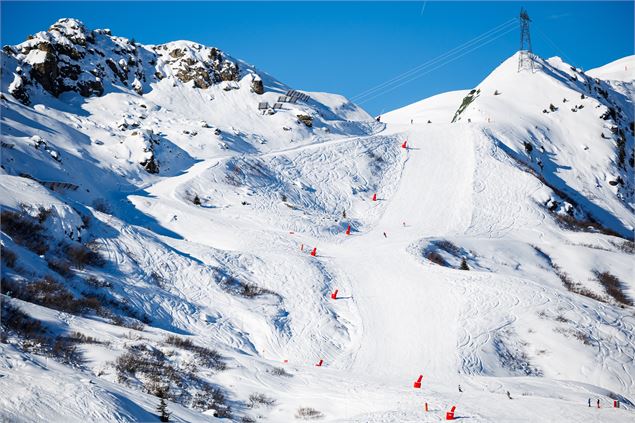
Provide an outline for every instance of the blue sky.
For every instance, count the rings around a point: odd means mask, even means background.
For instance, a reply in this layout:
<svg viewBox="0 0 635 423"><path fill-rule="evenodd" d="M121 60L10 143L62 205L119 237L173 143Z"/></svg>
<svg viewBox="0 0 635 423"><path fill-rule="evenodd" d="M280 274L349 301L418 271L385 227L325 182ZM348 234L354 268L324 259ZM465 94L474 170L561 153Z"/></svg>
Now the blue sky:
<svg viewBox="0 0 635 423"><path fill-rule="evenodd" d="M589 69L633 53L633 2L422 2L151 2L1 2L2 45L22 42L27 35L45 29L60 17L74 17L84 21L89 28L111 28L114 34L134 38L139 42L154 44L180 39L186 39L221 48L234 57L243 59L297 89L333 92L352 97L433 59L516 17L521 6L526 7L533 21L531 28L534 52L544 57L558 55L576 66ZM519 32L517 26L507 25L483 41L492 41L449 63L438 62L413 75L418 77L390 91L377 91L359 99L363 107L373 114L381 113L438 93L474 87L496 66L519 48Z"/></svg>

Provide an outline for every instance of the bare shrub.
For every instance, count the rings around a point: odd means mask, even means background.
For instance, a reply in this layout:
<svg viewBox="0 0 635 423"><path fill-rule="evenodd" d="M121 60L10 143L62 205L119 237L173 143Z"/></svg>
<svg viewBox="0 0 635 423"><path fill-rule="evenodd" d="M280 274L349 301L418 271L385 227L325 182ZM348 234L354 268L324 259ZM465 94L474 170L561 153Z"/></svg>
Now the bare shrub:
<svg viewBox="0 0 635 423"><path fill-rule="evenodd" d="M98 211L103 213L110 214L111 214L111 208L108 202L104 199L97 199L93 201L93 208Z"/></svg>
<svg viewBox="0 0 635 423"><path fill-rule="evenodd" d="M269 371L272 375L277 376L288 377L292 377L293 375L285 370L284 368L278 367L274 367Z"/></svg>
<svg viewBox="0 0 635 423"><path fill-rule="evenodd" d="M557 315L555 319L557 321L563 323L567 323L571 321L565 317L561 315Z"/></svg>
<svg viewBox="0 0 635 423"><path fill-rule="evenodd" d="M251 283L242 281L232 276L227 276L222 279L221 284L222 288L227 291L235 295L239 295L248 298L253 298L264 295L279 295L274 292L265 288L263 288Z"/></svg>
<svg viewBox="0 0 635 423"><path fill-rule="evenodd" d="M90 276L85 280L87 284L95 288L108 288L112 287L112 284L108 281L101 279L99 279L93 276Z"/></svg>
<svg viewBox="0 0 635 423"><path fill-rule="evenodd" d="M5 210L0 213L0 220L1 230L6 233L17 243L25 247L39 255L43 255L48 249L47 239L44 233L44 227L25 212L21 213Z"/></svg>
<svg viewBox="0 0 635 423"><path fill-rule="evenodd" d="M64 249L65 255L72 265L80 269L86 266L102 266L104 262L103 258L96 252L84 245L80 244L69 244Z"/></svg>
<svg viewBox="0 0 635 423"><path fill-rule="evenodd" d="M26 314L19 308L4 300L2 303L2 319L1 321L3 329L14 331L20 335L32 339L42 335L47 332L40 321L32 318Z"/></svg>
<svg viewBox="0 0 635 423"><path fill-rule="evenodd" d="M216 410L215 417L224 418L231 418L232 416L230 407L228 404L226 397L220 388L211 385L203 382L201 389L195 394L191 404L192 408L202 411L212 409Z"/></svg>
<svg viewBox="0 0 635 423"><path fill-rule="evenodd" d="M502 366L517 375L538 376L542 376L543 372L539 369L531 365L528 357L525 351L512 343L506 343L507 337L512 335L508 332L497 333L493 340L493 345L499 360ZM520 344L523 345L522 341Z"/></svg>
<svg viewBox="0 0 635 423"><path fill-rule="evenodd" d="M435 245L439 248L455 256L457 256L461 254L461 248L460 248L451 242L447 240L439 240L434 242L434 246Z"/></svg>
<svg viewBox="0 0 635 423"><path fill-rule="evenodd" d="M578 330L574 331L573 332L573 336L577 339L581 341L586 345L592 346L593 344L592 340L589 334L586 333Z"/></svg>
<svg viewBox="0 0 635 423"><path fill-rule="evenodd" d="M215 387L204 381L191 371L177 368L172 365L165 354L157 349L145 344L139 344L129 347L128 351L117 358L114 364L117 374L117 380L121 383L127 383L134 377L141 383L146 392L156 395L159 388L174 386L178 389L169 389L168 398L191 408L202 410L215 409L217 417L226 418L231 418L231 409L224 394L220 388Z"/></svg>
<svg viewBox="0 0 635 423"><path fill-rule="evenodd" d="M598 222L590 218L584 219L576 219L573 215L553 213L556 221L562 228L574 231L585 232L592 230L608 235L618 237L622 237L618 233L602 225ZM569 198L562 194L562 198ZM555 191L559 194L562 192ZM550 186L550 188L554 188Z"/></svg>
<svg viewBox="0 0 635 423"><path fill-rule="evenodd" d="M571 292L591 298L598 301L605 302L604 298L603 298L592 291L584 287L579 283L573 281L568 274L561 269L552 259L548 254L536 246L532 245L533 249L537 252L537 254L547 261L548 264L561 281L566 289Z"/></svg>
<svg viewBox="0 0 635 423"><path fill-rule="evenodd" d="M241 283L240 288L241 288L240 295L245 296L243 297L251 298L267 294L275 294L274 292L265 288L260 287L254 284L248 283Z"/></svg>
<svg viewBox="0 0 635 423"><path fill-rule="evenodd" d="M72 332L71 334L67 336L68 339L74 341L75 343L96 344L108 344L107 342L101 341L93 337L89 336L86 335L80 332Z"/></svg>
<svg viewBox="0 0 635 423"><path fill-rule="evenodd" d="M172 335L168 335L165 340L165 342L175 346L195 353L200 365L216 370L225 370L227 366L224 361L224 357L215 350L196 345L194 344L188 339Z"/></svg>
<svg viewBox="0 0 635 423"><path fill-rule="evenodd" d="M76 365L82 365L82 355L76 346L73 340L62 336L54 337L50 335L46 327L38 320L33 318L25 313L17 307L5 301L2 303L2 324L3 334L6 338L6 332L10 332L16 335L21 341L18 345L19 348L32 353L48 356L53 358L65 364Z"/></svg>
<svg viewBox="0 0 635 423"><path fill-rule="evenodd" d="M7 248L3 245L1 245L0 248L0 254L2 261L4 265L10 268L15 268L16 260L17 262L17 257L15 253Z"/></svg>
<svg viewBox="0 0 635 423"><path fill-rule="evenodd" d="M73 272L70 267L70 263L68 261L55 258L49 258L45 261L47 261L47 265L50 269L54 271L60 275L67 278L73 275Z"/></svg>
<svg viewBox="0 0 635 423"><path fill-rule="evenodd" d="M59 360L64 363L69 364L73 364L78 365L83 363L82 355L73 340L65 337L57 337L53 342L51 346L51 356Z"/></svg>
<svg viewBox="0 0 635 423"><path fill-rule="evenodd" d="M270 407L276 404L276 399L269 397L262 393L254 393L249 396L249 408L255 408L259 406L263 406Z"/></svg>
<svg viewBox="0 0 635 423"><path fill-rule="evenodd" d="M324 417L323 413L317 410L310 407L300 407L296 412L296 413L295 417L299 419L308 420L313 420L320 419Z"/></svg>
<svg viewBox="0 0 635 423"><path fill-rule="evenodd" d="M604 272L594 271L595 276L605 289L608 295L609 295L616 301L621 304L631 306L633 305L633 301L628 297L624 291L623 287L623 283L614 275L609 272Z"/></svg>
<svg viewBox="0 0 635 423"><path fill-rule="evenodd" d="M448 266L448 264L445 260L440 254L435 251L429 251L425 256L428 260L438 265L446 267Z"/></svg>
<svg viewBox="0 0 635 423"><path fill-rule="evenodd" d="M12 280L4 280L2 284L1 291L6 294L19 299L30 302L60 311L76 314L89 310L93 310L98 311L101 305L94 301L84 299L86 298L77 299L66 288L50 277L46 277L38 281L27 283L18 283Z"/></svg>
<svg viewBox="0 0 635 423"><path fill-rule="evenodd" d="M635 254L635 242L628 240L625 241L621 243L619 243L612 241L610 241L617 249L625 253L630 254Z"/></svg>

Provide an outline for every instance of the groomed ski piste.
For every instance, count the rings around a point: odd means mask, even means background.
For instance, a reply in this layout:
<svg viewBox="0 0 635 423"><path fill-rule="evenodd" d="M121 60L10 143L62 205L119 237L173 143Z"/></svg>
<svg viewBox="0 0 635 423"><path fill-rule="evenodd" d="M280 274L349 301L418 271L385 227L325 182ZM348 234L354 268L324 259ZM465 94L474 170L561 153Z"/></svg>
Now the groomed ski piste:
<svg viewBox="0 0 635 423"><path fill-rule="evenodd" d="M34 82L28 91L30 106L15 98L15 66L25 66L21 56L3 53L1 210L39 219L48 249L40 255L2 225L3 341L0 345L0 417L15 422L158 421L156 385L166 386L171 421L194 422L228 421L423 422L444 420L454 406L454 419L479 422L623 422L635 419L635 285L633 279L633 131L633 56L586 73L557 59L536 59L536 70L517 72L517 54L504 61L477 88L436 96L381 116L381 123L339 95L306 92L307 102L288 103L270 114L257 109L258 102L274 102L290 88L261 72L265 93L253 93L253 72L202 89L180 81L170 72L138 93L117 81L100 96L83 97L71 91L54 98ZM7 304L42 322L49 336L86 335L75 345L82 359L60 359L6 323ZM15 293L45 277L53 278L75 296L102 295L102 308L67 311L36 296ZM71 264L68 274L55 264L64 242L87 245L103 258L103 263ZM128 354L158 358L169 364L153 376L140 365L130 372L117 359ZM173 335L220 354L224 366L208 366L195 350L166 340ZM159 173L148 173L141 164L151 149ZM95 43L126 43L125 39L100 33ZM62 32L76 31L77 20L61 20ZM622 130L626 158L620 163L618 138ZM602 281L607 274L620 282L611 291ZM186 41L168 47L197 51ZM56 188L51 182L72 183L77 189ZM204 385L221 391L214 401Z"/></svg>

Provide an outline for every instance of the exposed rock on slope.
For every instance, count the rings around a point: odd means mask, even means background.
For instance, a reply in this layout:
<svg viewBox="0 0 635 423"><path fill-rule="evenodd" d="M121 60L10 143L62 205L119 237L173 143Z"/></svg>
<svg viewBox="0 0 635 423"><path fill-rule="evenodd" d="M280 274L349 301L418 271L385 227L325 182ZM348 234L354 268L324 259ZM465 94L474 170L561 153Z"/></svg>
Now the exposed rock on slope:
<svg viewBox="0 0 635 423"><path fill-rule="evenodd" d="M85 97L102 95L114 85L121 84L125 87L131 87L140 95L148 83L172 76L181 83L192 83L194 87L204 89L222 81L237 81L240 76L240 65L217 48L184 41L152 46L146 46L125 38L112 36L109 30L89 30L78 20L65 18L58 21L47 30L36 33L19 45L3 47L4 54L16 59L24 74L21 87L16 87L16 94L24 104L28 104L25 86L37 84L55 97L66 91L76 91Z"/></svg>

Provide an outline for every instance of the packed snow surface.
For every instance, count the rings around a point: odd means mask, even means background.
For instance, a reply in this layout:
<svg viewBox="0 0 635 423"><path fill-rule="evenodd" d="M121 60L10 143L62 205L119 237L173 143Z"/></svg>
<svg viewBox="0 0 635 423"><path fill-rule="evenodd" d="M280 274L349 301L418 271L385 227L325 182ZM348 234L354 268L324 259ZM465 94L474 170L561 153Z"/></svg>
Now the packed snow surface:
<svg viewBox="0 0 635 423"><path fill-rule="evenodd" d="M286 422L315 417L331 422L413 422L442 420L454 405L456 417L478 421L520 421L623 422L635 419L635 336L633 262L633 193L632 74L619 71L627 62L615 62L586 74L557 59L536 59L536 70L517 72L517 55L504 62L475 89L445 93L383 115L381 123L340 95L304 92L306 99L272 108L291 88L239 62L233 76L204 88L179 81L168 56L197 68L214 50L181 40L167 45L155 65L166 68L163 79L144 82L141 95L132 84L112 79L102 95L81 96L72 90L54 96L33 80L26 87L29 104L14 89L26 72L15 69L39 63L41 53L2 54L2 165L0 193L1 210L40 224L45 252L4 222L2 280L15 291L3 290L2 301L39 320L53 337L79 333L94 339L76 343L82 359L66 361L37 349L13 325L7 328L0 347L0 416L6 421L157 421L157 385L169 387L167 406L175 422L250 421ZM99 295L103 309L66 310L20 291L48 276L77 296ZM79 21L67 20L36 36L51 41L92 43ZM161 360L175 370L155 380L139 365L127 374L121 362L130 355ZM104 261L62 268L66 244L98 252ZM125 46L127 41L98 29L95 44ZM199 349L220 353L224 366L206 365ZM168 335L191 340L199 350L174 343ZM204 386L220 389L225 398L213 400ZM604 283L607 274L620 282L611 292ZM262 77L263 95L252 85ZM138 45L136 51L158 50ZM422 375L421 388L412 385Z"/></svg>

